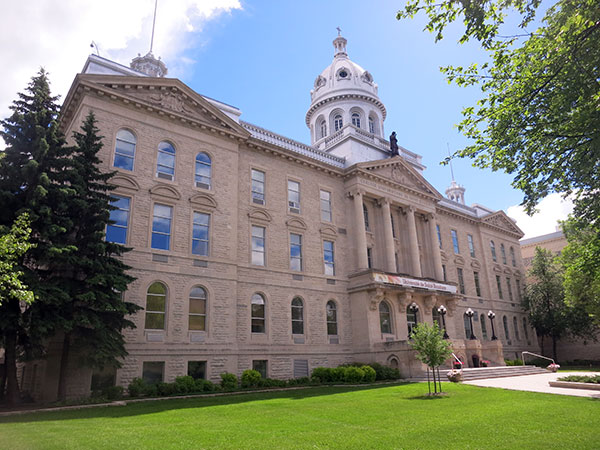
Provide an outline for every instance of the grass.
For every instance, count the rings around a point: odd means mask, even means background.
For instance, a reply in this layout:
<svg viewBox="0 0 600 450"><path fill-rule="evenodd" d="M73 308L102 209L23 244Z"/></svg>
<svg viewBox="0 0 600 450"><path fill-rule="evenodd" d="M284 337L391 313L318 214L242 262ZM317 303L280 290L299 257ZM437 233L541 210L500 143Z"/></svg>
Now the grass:
<svg viewBox="0 0 600 450"><path fill-rule="evenodd" d="M143 402L121 407L96 408L72 411L39 413L0 418L0 449L86 449L251 448L255 449L278 448L454 448L493 449L521 448L534 449L574 449L597 448L600 437L600 401L594 399L514 391L444 383L445 396L436 398L426 397L427 384L410 384L376 387L328 387L219 397Z"/></svg>

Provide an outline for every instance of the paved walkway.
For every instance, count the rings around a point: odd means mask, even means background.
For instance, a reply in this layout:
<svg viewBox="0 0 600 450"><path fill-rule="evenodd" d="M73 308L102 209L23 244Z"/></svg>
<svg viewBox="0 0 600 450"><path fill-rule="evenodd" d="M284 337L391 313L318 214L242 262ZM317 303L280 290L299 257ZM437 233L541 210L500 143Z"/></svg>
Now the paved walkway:
<svg viewBox="0 0 600 450"><path fill-rule="evenodd" d="M596 390L589 390L566 388L550 387L548 381L555 381L560 377L571 375L600 375L598 372L580 372L574 371L572 372L560 372L554 373L550 372L542 374L518 376L499 378L465 381L464 384L486 387L494 387L506 389L557 394L595 398L600 399L600 391Z"/></svg>

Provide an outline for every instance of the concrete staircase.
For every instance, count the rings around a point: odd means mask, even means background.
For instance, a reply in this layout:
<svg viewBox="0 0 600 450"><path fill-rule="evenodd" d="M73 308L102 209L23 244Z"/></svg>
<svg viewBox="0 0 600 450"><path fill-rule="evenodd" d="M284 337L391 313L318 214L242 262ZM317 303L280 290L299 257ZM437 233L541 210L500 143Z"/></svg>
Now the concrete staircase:
<svg viewBox="0 0 600 450"><path fill-rule="evenodd" d="M463 377L463 381L494 378L518 376L548 373L546 369L531 365L527 365L525 366L500 366L492 367L470 368L466 368L462 370ZM447 381L447 375L448 369L444 369L439 371L442 381ZM426 374L420 377L412 378L411 381L427 381L427 376Z"/></svg>

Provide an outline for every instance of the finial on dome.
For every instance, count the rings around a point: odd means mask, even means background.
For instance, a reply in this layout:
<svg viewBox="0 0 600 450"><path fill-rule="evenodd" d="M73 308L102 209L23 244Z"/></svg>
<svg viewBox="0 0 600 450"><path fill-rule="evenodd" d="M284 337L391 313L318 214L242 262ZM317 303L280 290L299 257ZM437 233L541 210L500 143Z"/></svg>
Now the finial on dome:
<svg viewBox="0 0 600 450"><path fill-rule="evenodd" d="M448 156L450 166L452 179L451 184L445 191L446 195L449 199L464 205L465 203L464 197L465 189L464 187L458 184L455 180L453 171L452 162L449 146L447 142Z"/></svg>
<svg viewBox="0 0 600 450"><path fill-rule="evenodd" d="M347 40L343 37L341 35L341 28L337 26L338 36L334 39L333 43L335 50L334 57L347 57L346 48Z"/></svg>

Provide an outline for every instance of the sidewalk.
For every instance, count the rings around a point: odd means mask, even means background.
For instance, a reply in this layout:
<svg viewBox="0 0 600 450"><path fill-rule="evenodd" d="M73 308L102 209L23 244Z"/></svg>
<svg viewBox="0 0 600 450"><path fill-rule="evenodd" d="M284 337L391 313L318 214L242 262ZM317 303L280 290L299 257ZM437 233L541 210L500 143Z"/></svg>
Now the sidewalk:
<svg viewBox="0 0 600 450"><path fill-rule="evenodd" d="M495 387L504 389L537 392L586 397L600 399L600 391L566 388L550 387L548 381L556 381L558 378L570 375L600 375L598 372L580 372L574 371L572 372L560 372L554 373L550 372L543 374L529 375L499 378L465 381L464 384L486 387Z"/></svg>

